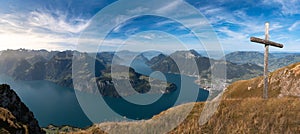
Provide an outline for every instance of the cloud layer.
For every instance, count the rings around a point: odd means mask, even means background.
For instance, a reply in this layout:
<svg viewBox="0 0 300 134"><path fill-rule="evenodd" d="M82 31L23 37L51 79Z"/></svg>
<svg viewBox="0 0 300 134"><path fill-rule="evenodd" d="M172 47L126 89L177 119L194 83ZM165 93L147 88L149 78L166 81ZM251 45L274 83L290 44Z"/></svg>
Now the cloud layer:
<svg viewBox="0 0 300 134"><path fill-rule="evenodd" d="M93 16L104 7L115 1L101 1L83 2L81 6L79 0L75 3L55 1L51 3L41 2L37 3L29 1L27 5L22 7L21 0L19 4L6 2L1 2L0 16L0 40L1 42L0 49L15 49L19 48L38 49L46 49L57 50L74 49L81 32L88 27ZM264 34L264 23L268 21L271 23L270 29L271 36L271 40L277 41L285 44L285 49L273 49L279 51L300 51L299 42L300 44L300 30L300 22L298 18L300 17L300 2L296 0L285 1L283 0L263 0L259 2L247 1L219 0L212 2L208 0L199 1L195 0L185 0L199 10L199 13L203 14L208 20L216 32L219 37L220 42L225 49L230 51L247 50L261 50L261 46L253 44L249 42L249 37L254 36L263 38ZM167 29L177 34L178 38L192 39L192 34L183 31L185 27L178 25L174 20L162 20L156 19L149 25L150 20L144 19L140 24L132 21L118 22L120 20L113 20L121 24L112 31L116 33L124 33L121 35L130 36L141 31L145 30L145 27L157 27L162 29ZM157 12L162 12L166 14L189 14L184 11L173 11L184 1L180 0L176 0L158 9ZM130 43L142 44L144 40L151 40L165 38L166 35L156 33L140 34L134 38L137 40ZM122 42L122 36L117 35L107 41L114 47ZM188 18L184 20L192 25L186 27L200 27L205 24L198 22L192 18ZM91 37L85 40L88 45L100 41L92 34L98 30L90 31ZM127 11L133 13L146 11L149 9L138 7L134 10ZM196 49L202 49L191 41L191 47L193 44Z"/></svg>

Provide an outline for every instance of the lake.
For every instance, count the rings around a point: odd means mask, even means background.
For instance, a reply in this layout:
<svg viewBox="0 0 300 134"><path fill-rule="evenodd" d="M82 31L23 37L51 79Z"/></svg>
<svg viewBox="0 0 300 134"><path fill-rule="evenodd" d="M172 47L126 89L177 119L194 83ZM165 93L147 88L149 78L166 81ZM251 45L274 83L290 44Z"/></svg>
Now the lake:
<svg viewBox="0 0 300 134"><path fill-rule="evenodd" d="M4 75L0 75L0 83L4 83L9 84L14 91L18 94L21 99L30 109L38 120L40 125L44 127L50 124L59 125L67 125L84 128L93 124L84 113L79 104L73 89L63 87L47 81L16 81L9 77ZM176 84L179 88L174 92L162 95L157 94L135 95L124 98L119 98L103 97L107 105L114 111L126 118L116 118L114 115L104 111L98 114L98 122L111 121L116 121L132 119L148 119L157 114L173 106L189 102L201 101L205 101L209 95L208 91L199 88L194 82L195 78L173 74L165 74L167 81ZM131 66L138 72L147 75L151 74L152 70L147 67L147 65L137 62L133 62ZM146 101L154 98L159 98L153 104L143 105L134 104L127 101L128 100ZM97 99L96 95L84 93L80 93L88 102L92 102ZM89 105L95 105L94 107L101 109L97 103L93 104L86 104Z"/></svg>
<svg viewBox="0 0 300 134"><path fill-rule="evenodd" d="M85 127L92 124L82 111L78 103L73 89L62 87L53 83L46 81L15 81L10 77L4 75L0 75L0 83L5 83L10 85L12 89L16 92L21 99L29 108L32 111L39 122L40 125L44 127L50 124L61 125L66 125L66 124L79 127Z"/></svg>

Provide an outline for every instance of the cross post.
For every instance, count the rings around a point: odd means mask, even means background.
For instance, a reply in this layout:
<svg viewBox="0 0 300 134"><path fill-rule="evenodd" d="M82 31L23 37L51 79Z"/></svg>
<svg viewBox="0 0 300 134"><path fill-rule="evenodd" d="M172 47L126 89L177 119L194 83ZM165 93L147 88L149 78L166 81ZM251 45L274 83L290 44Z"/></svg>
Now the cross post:
<svg viewBox="0 0 300 134"><path fill-rule="evenodd" d="M283 48L283 44L278 43L271 41L269 41L269 23L267 23L269 22L265 23L265 39L255 38L257 37L251 37L250 40L251 42L255 42L258 43L263 44L265 45L264 60L264 84L263 97L264 99L268 99L268 64L269 50L269 46L280 47L278 48Z"/></svg>

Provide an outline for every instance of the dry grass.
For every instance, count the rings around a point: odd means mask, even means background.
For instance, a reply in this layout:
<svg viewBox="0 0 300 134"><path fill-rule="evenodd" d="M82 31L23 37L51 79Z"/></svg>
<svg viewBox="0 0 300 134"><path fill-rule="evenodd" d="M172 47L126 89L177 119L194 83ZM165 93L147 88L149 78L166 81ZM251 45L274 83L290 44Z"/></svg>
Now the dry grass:
<svg viewBox="0 0 300 134"><path fill-rule="evenodd" d="M276 98L280 96L300 96L300 73L299 75L300 67L300 63L297 63L277 70L269 74L269 84L268 97L272 98ZM230 98L241 99L245 98L262 97L263 95L263 77L259 77L248 80L244 80L235 82L227 87L227 91L225 93L224 97L226 98Z"/></svg>
<svg viewBox="0 0 300 134"><path fill-rule="evenodd" d="M250 98L252 99L237 100L239 99L229 100L223 100L219 106L218 110L206 124L202 126L199 126L198 121L200 114L201 108L197 109L194 109L190 117L186 120L179 126L170 133L263 133L300 133L300 99L294 98L270 99L266 101L258 98Z"/></svg>
<svg viewBox="0 0 300 134"><path fill-rule="evenodd" d="M287 98L263 100L259 98L249 98L247 99L232 99L222 100L217 110L207 123L201 126L199 124L199 118L204 105L204 103L196 103L193 108L193 109L183 122L169 132L170 134L185 133L207 133L211 134L218 133L262 133L260 134L269 133L300 133L300 98ZM157 131L176 121L176 116L179 116L183 109L188 106L193 106L193 103L187 104L170 109L152 118L151 120L135 122L124 122L118 123L114 122L98 124L76 133L76 134L95 133L104 133L104 130L109 133L160 133L165 131Z"/></svg>

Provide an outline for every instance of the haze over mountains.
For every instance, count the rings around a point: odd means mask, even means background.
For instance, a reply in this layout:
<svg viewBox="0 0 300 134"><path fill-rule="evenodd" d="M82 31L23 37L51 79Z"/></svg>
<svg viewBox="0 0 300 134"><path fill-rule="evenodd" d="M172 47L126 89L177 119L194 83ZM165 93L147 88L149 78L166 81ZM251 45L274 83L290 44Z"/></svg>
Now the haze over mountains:
<svg viewBox="0 0 300 134"><path fill-rule="evenodd" d="M146 77L141 77L141 74L136 73L134 69L131 66L130 60L146 63L153 71L160 71L164 73L170 73L181 74L189 76L195 76L198 71L201 79L199 85L204 84L204 81L210 81L211 71L217 63L226 65L227 76L227 82L232 82L243 79L247 79L262 75L263 69L263 54L259 52L235 52L225 55L226 61L222 60L214 59L203 56L193 49L189 51L177 51L168 55L155 51L144 52L140 54L136 52L122 51L116 53L112 52L105 52L97 53L95 60L87 53L81 53L80 56L87 62L87 67L91 67L91 62L95 62L95 74L98 79L99 84L101 88L107 87L111 88L112 85L108 85L111 78L107 78L109 81L103 83L104 75L102 74L108 74L109 70L111 64L115 64L124 69L128 68L131 72L133 81L139 81L145 84L148 83L140 78L148 78ZM62 51L64 52L53 51L49 52L45 50L30 50L21 49L17 50L11 50L1 51L0 64L0 72L10 76L17 80L46 80L57 83L62 86L73 88L72 77L72 60L74 51ZM296 62L300 62L300 54L275 53L270 55L270 71ZM90 87L86 87L89 92L94 92ZM192 65L195 60L198 67L188 65ZM179 71L178 65L187 65L181 67ZM138 85L133 84L135 88ZM101 75L102 80L99 80ZM85 75L89 74L87 71Z"/></svg>
<svg viewBox="0 0 300 134"><path fill-rule="evenodd" d="M226 60L234 63L241 64L249 63L256 64L263 67L264 58L264 54L260 52L250 51L249 52L245 51L237 51L239 52L234 52L230 53L225 56ZM269 56L269 67L270 71L273 71L279 68L298 62L300 62L300 53L271 53Z"/></svg>
<svg viewBox="0 0 300 134"><path fill-rule="evenodd" d="M42 50L43 51L38 51L25 50L22 49L18 50L9 50L1 52L0 63L0 72L10 76L17 80L45 80L50 81L62 86L73 88L72 73L72 60L74 51L70 51L56 52L57 51L50 52ZM112 55L109 53L101 53L97 55L95 59L89 56L89 54L76 52L80 54L79 58L86 64L81 68L92 68L92 62L96 63L95 64L95 73L97 84L99 90L102 95L107 96L111 96L118 97L118 93L114 90L110 73L110 68ZM148 80L148 77L135 72L132 68L121 65L116 65L116 68L119 68L120 71L129 70L130 74L130 78L126 78L122 77L118 78L119 81L126 81L127 79L131 79L130 82L137 92L142 93L149 91L150 87ZM76 72L75 75L88 79L92 80L94 78L91 72ZM177 88L173 84L169 83L165 93L175 90ZM92 93L96 90L94 87L85 87L83 91ZM156 84L152 84L152 86L159 87L163 84L162 81L156 81ZM133 92L125 91L120 95L128 95L133 94ZM156 93L160 93L160 90L151 90L151 92Z"/></svg>
<svg viewBox="0 0 300 134"><path fill-rule="evenodd" d="M139 83L144 83L147 88L149 85L144 78L149 79L134 71L130 64L131 60L147 64L153 71L160 71L164 73L170 73L181 74L194 77L198 71L201 79L198 84L200 85L210 81L212 70L218 64L222 64L226 65L226 74L227 82L230 83L238 80L247 79L262 75L263 69L263 54L259 52L235 52L225 55L226 61L222 60L214 59L203 56L193 49L189 51L177 51L168 55L156 51L152 51L140 53L127 51L121 51L116 53L112 52L102 52L96 54L96 59L93 59L89 53L80 53L81 58L86 62L91 62L86 64L88 68L93 68L91 63L95 61L95 76L98 77L98 84L102 90L105 87L111 89L111 77L103 78L110 75L103 75L108 74L112 63L125 70L130 70L132 80L133 87L139 87ZM0 72L10 76L17 80L47 80L58 84L62 86L73 88L72 73L72 60L74 51L62 51L64 52L53 51L49 52L45 50L30 50L21 49L17 50L11 50L1 51L0 64ZM300 62L300 54L275 53L270 55L270 71L296 62ZM80 75L91 77L90 72L86 72ZM87 92L94 92L92 87L86 87ZM190 66L196 61L197 66ZM110 95L115 96L117 92L114 92ZM179 70L178 65L183 65ZM141 89L137 89L138 91L145 92ZM103 82L104 78L109 81ZM133 81L140 81L138 84Z"/></svg>
<svg viewBox="0 0 300 134"><path fill-rule="evenodd" d="M207 57L204 57L194 50L189 50L191 51L178 51L173 53L168 56L162 54L155 57L148 62L152 69L156 71L161 71L165 73L178 73L186 75L193 76L197 74L197 72L199 72L200 78L205 81L210 81L211 77L211 70L214 69L215 65L219 64L223 64L226 65L226 75L228 82L234 81L242 79L246 79L253 78L253 77L261 75L263 71L263 68L255 64L250 63L240 64L235 63L222 60L211 59ZM182 65L180 71L176 64L178 64ZM194 64L195 64L196 62L197 66L190 66Z"/></svg>

